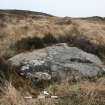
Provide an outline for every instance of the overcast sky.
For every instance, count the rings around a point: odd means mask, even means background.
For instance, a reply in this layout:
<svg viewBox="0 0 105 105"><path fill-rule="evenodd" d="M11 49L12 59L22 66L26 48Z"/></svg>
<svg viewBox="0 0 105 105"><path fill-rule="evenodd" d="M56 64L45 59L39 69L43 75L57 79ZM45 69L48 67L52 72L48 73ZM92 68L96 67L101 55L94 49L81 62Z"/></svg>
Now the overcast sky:
<svg viewBox="0 0 105 105"><path fill-rule="evenodd" d="M43 12L51 14L58 16L70 16L74 17L77 16L75 17L90 16L104 16L105 18L105 0L0 0L0 9L18 9L29 10Z"/></svg>

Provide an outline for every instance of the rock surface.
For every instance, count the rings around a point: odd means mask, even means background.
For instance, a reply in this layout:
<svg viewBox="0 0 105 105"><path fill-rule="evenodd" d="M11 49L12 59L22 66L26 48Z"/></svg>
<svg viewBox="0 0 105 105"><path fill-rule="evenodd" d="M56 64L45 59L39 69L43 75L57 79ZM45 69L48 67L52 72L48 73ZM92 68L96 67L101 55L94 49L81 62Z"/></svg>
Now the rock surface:
<svg viewBox="0 0 105 105"><path fill-rule="evenodd" d="M13 57L10 59L9 60L12 64L17 66L21 66L20 74L23 75L28 78L39 80L49 80L52 78L64 79L64 78L72 76L76 76L78 75L81 77L94 77L102 74L105 72L104 69L103 65L100 59L96 56L92 54L85 52L82 50L75 47L68 47L66 44L62 43L64 44L60 44L49 47L39 50L35 50L31 52L22 53Z"/></svg>

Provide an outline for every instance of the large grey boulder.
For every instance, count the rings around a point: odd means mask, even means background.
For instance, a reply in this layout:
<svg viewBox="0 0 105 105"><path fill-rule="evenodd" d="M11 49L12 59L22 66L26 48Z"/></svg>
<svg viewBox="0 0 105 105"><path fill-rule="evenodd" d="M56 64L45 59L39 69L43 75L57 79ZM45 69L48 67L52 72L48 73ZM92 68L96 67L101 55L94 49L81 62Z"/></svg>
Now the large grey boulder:
<svg viewBox="0 0 105 105"><path fill-rule="evenodd" d="M101 75L105 72L104 69L103 65L100 59L96 56L92 54L85 52L82 50L75 47L69 47L65 44L59 44L57 45L56 45L39 50L35 50L31 52L22 53L13 57L10 59L9 60L12 64L17 66L21 66L20 73L22 75L23 75L28 78L40 80L49 80L52 78L64 79L64 78L72 76L77 76L77 75L81 77L95 77L99 75Z"/></svg>

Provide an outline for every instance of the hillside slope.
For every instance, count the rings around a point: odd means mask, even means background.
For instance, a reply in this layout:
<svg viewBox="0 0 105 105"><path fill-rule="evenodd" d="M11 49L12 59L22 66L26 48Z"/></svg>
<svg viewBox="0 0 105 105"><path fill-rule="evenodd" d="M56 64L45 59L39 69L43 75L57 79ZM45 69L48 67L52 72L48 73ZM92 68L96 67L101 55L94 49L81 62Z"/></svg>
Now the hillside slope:
<svg viewBox="0 0 105 105"><path fill-rule="evenodd" d="M100 52L104 52L105 46L105 18L99 17L79 18L75 18L65 17L63 18L50 15L44 13L27 11L13 10L0 10L0 55L5 57L8 58L17 54L18 53L25 51L29 51L29 50L42 48L56 43L61 43L65 42L69 44L71 46L76 46L82 48L82 49L92 53L99 54Z"/></svg>

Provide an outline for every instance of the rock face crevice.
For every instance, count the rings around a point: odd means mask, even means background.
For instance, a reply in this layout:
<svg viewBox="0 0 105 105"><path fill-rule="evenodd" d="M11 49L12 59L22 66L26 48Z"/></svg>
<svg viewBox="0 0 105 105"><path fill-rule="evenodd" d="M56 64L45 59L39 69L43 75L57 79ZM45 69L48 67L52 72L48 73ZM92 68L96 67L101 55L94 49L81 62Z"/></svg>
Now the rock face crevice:
<svg viewBox="0 0 105 105"><path fill-rule="evenodd" d="M100 59L96 56L92 54L85 52L82 50L75 47L69 47L65 44L58 44L60 45L56 45L39 50L37 50L30 52L22 53L8 60L14 65L19 66L21 65L21 67L19 71L20 75L25 76L25 77L30 79L31 78L35 83L35 80L39 81L40 80L50 80L53 78L64 79L71 76L75 76L74 77L78 75L80 78L83 77L95 77L104 73L105 73L103 65Z"/></svg>
<svg viewBox="0 0 105 105"><path fill-rule="evenodd" d="M85 63L92 63L92 62L88 60L84 60L77 58L71 58L70 61L72 62Z"/></svg>

